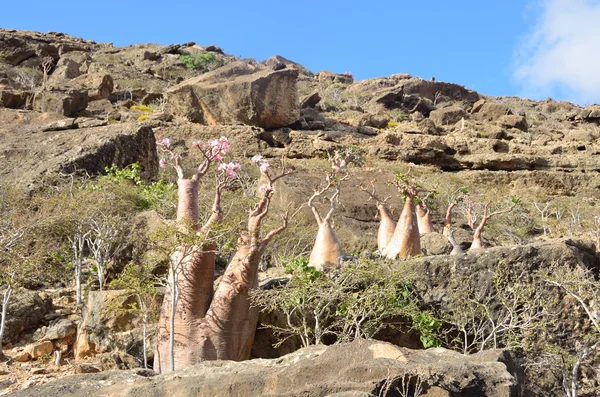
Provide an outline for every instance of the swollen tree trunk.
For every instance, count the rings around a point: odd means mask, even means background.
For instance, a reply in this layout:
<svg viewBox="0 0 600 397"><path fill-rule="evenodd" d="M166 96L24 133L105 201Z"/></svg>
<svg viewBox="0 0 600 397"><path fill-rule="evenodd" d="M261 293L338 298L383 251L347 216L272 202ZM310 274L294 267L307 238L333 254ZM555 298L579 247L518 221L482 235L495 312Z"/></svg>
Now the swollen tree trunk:
<svg viewBox="0 0 600 397"><path fill-rule="evenodd" d="M417 205L416 208L417 220L419 232L422 235L435 232L434 227L430 215L430 210L427 208L423 209L421 205Z"/></svg>
<svg viewBox="0 0 600 397"><path fill-rule="evenodd" d="M208 244L202 247L180 247L172 257L170 266L168 284L160 314L157 335L157 354L155 355L154 368L157 372L165 372L169 367L171 370L188 365L186 349L193 343L192 335L199 322L205 315L212 301L216 252L214 245ZM179 227L184 228L198 229L198 182L192 179L178 179L178 196L177 219Z"/></svg>
<svg viewBox="0 0 600 397"><path fill-rule="evenodd" d="M3 338L5 328L7 311L8 305L12 291L12 285L8 284L5 291L3 295L2 304L2 309L0 321L0 358L5 356L2 348Z"/></svg>
<svg viewBox="0 0 600 397"><path fill-rule="evenodd" d="M258 287L258 270L261 258L269 242L274 237L287 227L287 214L282 226L268 233L264 238L260 238L260 225L268 210L271 191L267 191L250 216L248 223L248 233L243 233L239 240L238 250L230 262L216 291L211 305L206 315L201 321L194 335L195 345L191 346L190 359L190 365L205 360L233 360L237 361L249 359L252 344L258 320L258 308L252 306L249 297L250 290Z"/></svg>
<svg viewBox="0 0 600 397"><path fill-rule="evenodd" d="M414 202L412 194L405 194L405 203L393 236L385 250L382 254L389 259L394 259L399 258L404 259L421 254L420 236Z"/></svg>
<svg viewBox="0 0 600 397"><path fill-rule="evenodd" d="M321 271L327 268L336 267L339 263L339 259L343 254L341 244L335 233L331 224L331 219L336 206L340 191L340 183L338 182L335 188L335 192L330 199L331 207L324 219L322 218L312 200L321 195L333 185L331 179L323 189L315 191L309 200L308 205L311 209L319 227L313 248L309 258L309 265L314 267Z"/></svg>
<svg viewBox="0 0 600 397"><path fill-rule="evenodd" d="M389 210L386 205L378 205L379 213L381 218L379 227L377 240L378 246L378 250L381 254L385 249L389 243L393 236L396 227L396 223L393 219Z"/></svg>
<svg viewBox="0 0 600 397"><path fill-rule="evenodd" d="M314 267L321 271L325 268L336 267L339 263L339 259L343 254L341 244L332 227L329 220L325 220L320 222L314 245L309 258L309 265Z"/></svg>

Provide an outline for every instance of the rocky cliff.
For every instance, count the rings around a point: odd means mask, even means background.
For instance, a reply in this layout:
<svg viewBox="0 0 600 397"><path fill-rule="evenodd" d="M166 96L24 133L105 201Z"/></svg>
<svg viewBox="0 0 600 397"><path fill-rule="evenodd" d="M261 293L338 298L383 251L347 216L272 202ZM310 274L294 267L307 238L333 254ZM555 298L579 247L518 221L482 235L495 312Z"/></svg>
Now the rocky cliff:
<svg viewBox="0 0 600 397"><path fill-rule="evenodd" d="M227 55L220 47L188 43L165 46L148 44L120 47L76 38L60 33L40 33L0 29L0 184L24 186L31 192L55 185L57 179L72 175L97 175L113 164L120 167L139 161L144 180L170 179L159 171L155 135L169 136L178 152L191 155L192 142L228 135L235 157L248 159L257 154L284 161L297 172L279 184L273 205L278 209L303 206L329 166L323 156L339 147L356 147L365 155L365 166L351 171L352 182L344 183L335 228L349 254L374 250L378 224L376 204L353 186L371 181L382 196L392 196L390 207L398 214L402 205L395 189L386 183L398 173L412 173L440 192L440 210L434 213L434 223L441 232L443 208L456 190L465 185L483 201L499 203L512 196L521 197L523 205L508 221L490 225L486 239L499 247L482 253L448 258L449 244L437 233L423 238L424 255L414 264L425 276L416 284L427 304L444 304L447 281L462 273L490 279L489 269L499 261L517 264L524 271L533 271L558 261L598 268L594 246L577 239L593 237L598 225L593 220L599 198L600 106L581 107L567 102L532 101L515 97L489 97L452 83L432 81L402 74L356 82L349 73L314 72L277 55L263 62ZM219 363L193 368L174 377L148 378L146 372L85 376L87 388L81 390L79 377L35 392L45 396L64 389L81 396L93 390L101 395L146 395L150 393L180 393L182 389L201 387L218 395L232 389L245 395L379 395L387 380L417 374L428 383L425 396L475 395L504 396L521 395L519 377L501 353L468 359L440 351L416 352L397 351L411 359L363 355L346 363L347 359L376 346L388 352L393 346L361 342L351 347L307 349L278 360L236 364ZM133 357L110 356L110 351L129 350L139 357L139 331L127 317L107 318L101 310L104 293L93 292L83 319L62 303L68 294L55 292L53 310L46 295L26 293L18 311L34 313L10 324L8 339L16 344L19 331L29 333L23 342L51 341L68 355L79 342L87 356L108 354L103 365L74 362L68 373L134 366ZM275 248L281 250L313 243L311 212L305 207L296 212L290 237ZM259 329L253 353L254 357L274 357L295 349L295 344L272 349L273 335ZM457 241L468 249L473 232L458 215ZM47 382L63 370L40 372L24 386ZM411 346L415 341L389 334L384 339ZM32 359L34 348L20 346L16 351L25 359ZM43 339L49 330L61 329L60 337ZM8 370L1 383L8 388L14 379ZM232 370L250 382L228 380ZM341 364L325 374L313 369ZM118 335L111 338L111 323L118 324ZM447 360L446 367L431 365L431 361ZM289 383L279 385L273 370ZM348 375L346 379L336 379L339 371ZM549 240L576 236L576 240ZM73 325L79 325L75 342ZM268 282L271 272L260 277Z"/></svg>

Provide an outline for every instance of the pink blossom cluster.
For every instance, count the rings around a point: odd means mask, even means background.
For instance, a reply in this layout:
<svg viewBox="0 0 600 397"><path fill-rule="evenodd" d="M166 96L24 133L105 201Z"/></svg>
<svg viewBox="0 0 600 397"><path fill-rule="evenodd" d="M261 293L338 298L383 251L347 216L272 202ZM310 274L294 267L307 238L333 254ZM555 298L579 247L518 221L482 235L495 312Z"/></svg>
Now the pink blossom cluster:
<svg viewBox="0 0 600 397"><path fill-rule="evenodd" d="M215 160L219 162L223 161L223 155L227 154L230 150L230 145L227 137L223 136L221 138L215 139L210 140L207 145L200 145L196 142L194 142L194 146L198 146L202 149L207 151L206 154L211 160Z"/></svg>
<svg viewBox="0 0 600 397"><path fill-rule="evenodd" d="M181 155L176 153L172 151L171 147L171 143L169 138L163 138L159 135L156 142L157 146L165 153L169 154L171 160L181 160ZM165 168L167 164L167 160L165 158L161 158L158 165L162 168Z"/></svg>
<svg viewBox="0 0 600 397"><path fill-rule="evenodd" d="M273 187L269 184L265 185L262 185L258 187L258 192L263 194L267 192L269 192L273 190Z"/></svg>
<svg viewBox="0 0 600 397"><path fill-rule="evenodd" d="M229 162L231 163L221 163L217 169L217 170L225 173L228 177L233 179L237 176L237 172L235 172L241 170L241 165L238 163Z"/></svg>
<svg viewBox="0 0 600 397"><path fill-rule="evenodd" d="M264 159L262 155L258 154L252 157L252 162L257 164L258 165L261 172L261 173L266 174L268 171L270 167L269 163Z"/></svg>

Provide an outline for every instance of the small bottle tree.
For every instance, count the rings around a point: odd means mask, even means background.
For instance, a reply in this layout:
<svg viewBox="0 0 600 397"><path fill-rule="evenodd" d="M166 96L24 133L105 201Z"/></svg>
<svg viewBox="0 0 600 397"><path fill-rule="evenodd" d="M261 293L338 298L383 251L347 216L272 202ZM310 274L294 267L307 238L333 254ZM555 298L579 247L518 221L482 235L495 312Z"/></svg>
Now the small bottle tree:
<svg viewBox="0 0 600 397"><path fill-rule="evenodd" d="M357 188L369 195L369 200L374 200L376 203L380 218L380 224L378 230L377 241L379 254L383 252L392 238L396 227L396 223L393 218L390 210L387 205L387 201L391 198L391 196L381 199L377 194L375 190L374 183L376 181L371 181L371 190L369 190L362 184L357 185Z"/></svg>
<svg viewBox="0 0 600 397"><path fill-rule="evenodd" d="M356 148L349 148L345 150L337 150L332 154L328 152L328 158L331 164L332 172L327 174L324 187L320 186L314 190L313 195L309 198L308 205L312 212L318 225L318 230L314 245L309 258L309 265L321 270L327 267L334 267L340 264L340 258L343 254L342 246L334 231L332 221L332 217L335 210L339 204L339 199L341 182L348 179L349 175L347 169L350 164L361 165L364 159L360 153ZM331 189L335 191L329 199L330 205L330 209L323 218L319 212L314 202L316 198L324 194Z"/></svg>
<svg viewBox="0 0 600 397"><path fill-rule="evenodd" d="M403 174L398 174L396 178L392 183L404 197L404 206L391 240L382 254L389 259L393 259L400 258L404 259L421 254L420 236L415 206L419 199L417 194L423 190L415 179Z"/></svg>
<svg viewBox="0 0 600 397"><path fill-rule="evenodd" d="M475 229L473 237L473 241L471 245L470 250L485 248L482 239L482 233L484 228L487 223L492 217L501 215L512 211L520 202L520 200L516 198L512 198L512 205L508 208L488 213L490 203L486 203L484 206L483 212L480 223Z"/></svg>
<svg viewBox="0 0 600 397"><path fill-rule="evenodd" d="M420 234L422 235L435 232L435 229L431 217L431 210L436 210L437 208L436 198L437 192L435 191L429 191L424 193L424 195L418 202L416 206L416 210L418 226Z"/></svg>

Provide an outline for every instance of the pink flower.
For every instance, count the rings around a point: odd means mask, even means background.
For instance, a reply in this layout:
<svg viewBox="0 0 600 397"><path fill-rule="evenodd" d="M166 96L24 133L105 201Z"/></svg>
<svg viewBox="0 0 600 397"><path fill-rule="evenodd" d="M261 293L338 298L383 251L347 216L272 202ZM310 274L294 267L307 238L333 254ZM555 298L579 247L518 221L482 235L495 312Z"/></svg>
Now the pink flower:
<svg viewBox="0 0 600 397"><path fill-rule="evenodd" d="M259 168L261 173L267 173L268 170L270 166L265 160L264 162L260 163Z"/></svg>
<svg viewBox="0 0 600 397"><path fill-rule="evenodd" d="M159 166L162 168L165 168L167 164L167 161L163 158L161 158L159 162Z"/></svg>
<svg viewBox="0 0 600 397"><path fill-rule="evenodd" d="M214 156L214 158L216 161L221 162L223 161L223 157L219 154L218 154Z"/></svg>
<svg viewBox="0 0 600 397"><path fill-rule="evenodd" d="M170 146L170 140L169 138L165 138L160 141L160 144L166 147L167 148L171 147Z"/></svg>
<svg viewBox="0 0 600 397"><path fill-rule="evenodd" d="M270 185L262 185L258 187L258 191L259 193L263 193L268 192L273 190L272 186Z"/></svg>
<svg viewBox="0 0 600 397"><path fill-rule="evenodd" d="M251 160L254 163L260 164L263 160L263 156L259 154L258 154L254 156L253 156Z"/></svg>
<svg viewBox="0 0 600 397"><path fill-rule="evenodd" d="M218 141L220 145L222 155L223 154L225 154L229 152L230 151L230 147L229 142L227 137L223 136L221 137L220 137Z"/></svg>
<svg viewBox="0 0 600 397"><path fill-rule="evenodd" d="M221 163L218 168L218 171L224 172L229 178L235 178L237 175L236 171L239 171L241 168L241 164L231 162L227 164L225 163Z"/></svg>

